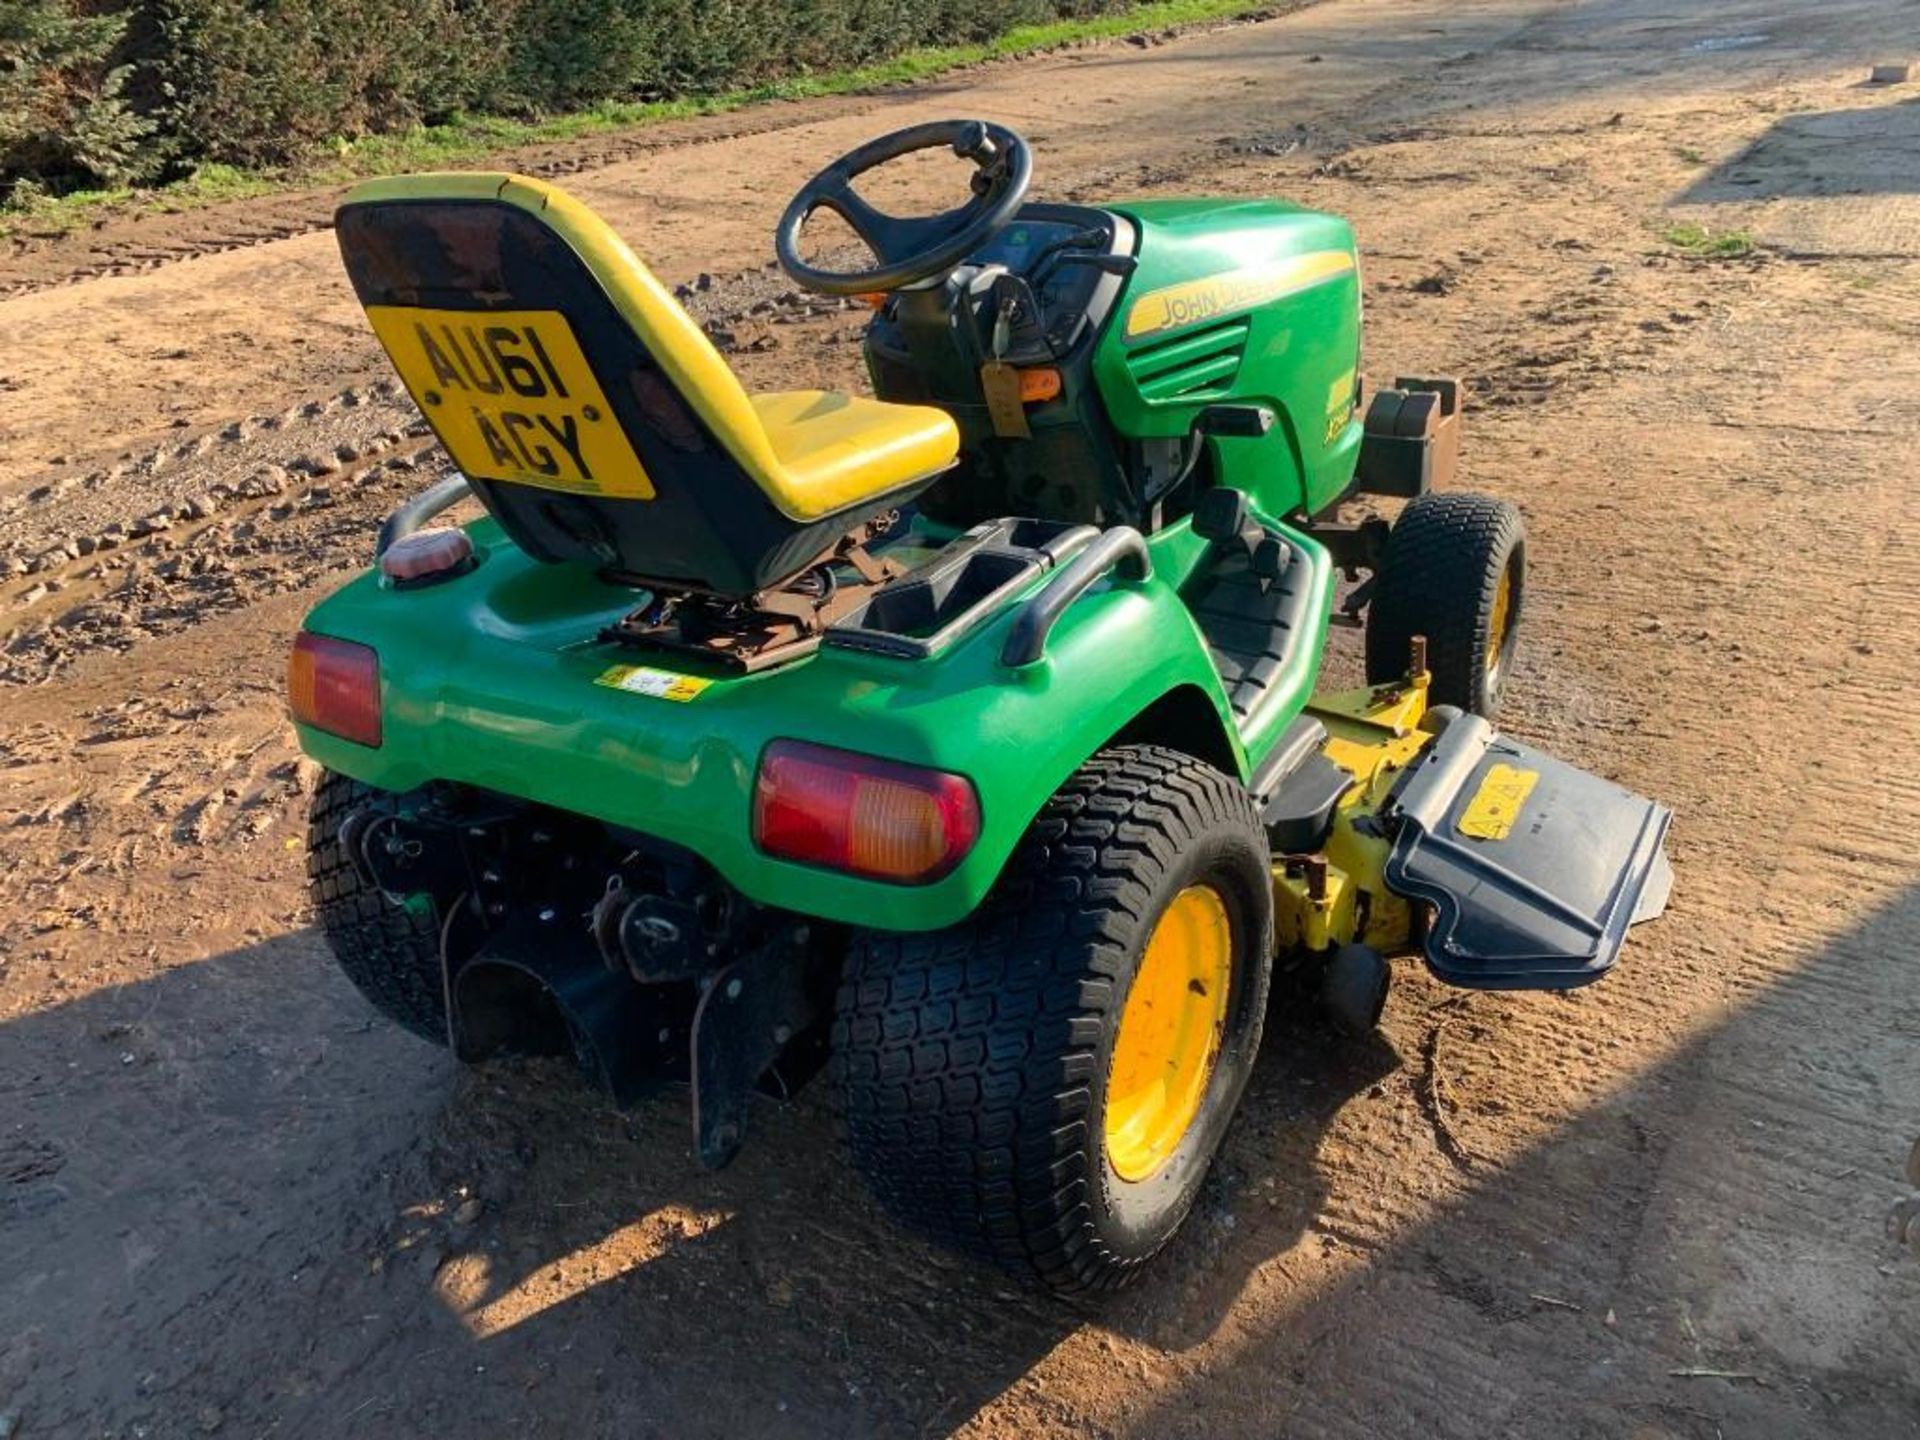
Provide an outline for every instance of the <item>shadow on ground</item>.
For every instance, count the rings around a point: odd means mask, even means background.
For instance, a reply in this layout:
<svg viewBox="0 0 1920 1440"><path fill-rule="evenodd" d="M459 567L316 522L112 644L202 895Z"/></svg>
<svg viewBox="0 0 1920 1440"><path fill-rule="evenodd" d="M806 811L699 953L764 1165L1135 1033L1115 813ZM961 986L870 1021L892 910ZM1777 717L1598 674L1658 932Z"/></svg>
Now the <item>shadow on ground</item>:
<svg viewBox="0 0 1920 1440"><path fill-rule="evenodd" d="M1067 1336L1094 1318L1173 1350L1211 1335L1252 1263L1296 1244L1325 1196L1313 1163L1316 1138L1343 1105L1398 1062L1384 1044L1348 1049L1278 1018L1232 1147L1163 1272L1169 1283L1100 1312L1034 1295L901 1236L876 1211L849 1170L823 1094L757 1109L743 1158L716 1176L691 1161L685 1092L668 1092L624 1116L610 1110L561 1063L508 1062L469 1072L379 1021L336 974L315 934L303 931L21 1018L0 1029L0 1249L0 1413L18 1409L40 1434L86 1427L168 1434L203 1423L293 1435L445 1429L642 1434L942 1433L1005 1393ZM1286 1178L1280 1200L1249 1202L1275 1166Z"/></svg>
<svg viewBox="0 0 1920 1440"><path fill-rule="evenodd" d="M1920 101L1906 100L1899 103L1866 108L1784 114L1748 146L1708 172L1675 198L1675 203L1727 203L1777 198L1920 193L1920 172L1909 160L1920 147Z"/></svg>
<svg viewBox="0 0 1920 1440"><path fill-rule="evenodd" d="M1920 1105L1919 889L1909 889L1858 928L1833 940L1716 1027L1695 1036L1504 1168L1479 1167L1464 1193L1303 1303L1247 1306L1257 1317L1199 1382L1171 1389L1124 1431L1154 1437L1219 1434L1624 1437L1890 1437L1920 1435L1920 1333L1894 1318L1920 1305L1920 1267L1894 1260L1878 1219L1897 1188L1903 1137ZM1659 959L1657 946L1628 953L1627 964ZM1454 1382L1495 1372L1497 1386Z"/></svg>
<svg viewBox="0 0 1920 1440"><path fill-rule="evenodd" d="M1144 1287L1102 1307L1063 1306L903 1239L880 1219L847 1169L822 1098L757 1111L752 1144L731 1170L707 1176L690 1161L682 1095L616 1116L556 1065L509 1064L460 1073L439 1053L377 1024L302 932L14 1021L0 1032L0 1245L0 1394L43 1434L81 1427L177 1434L196 1424L289 1435L353 1433L945 1434L1011 1392L1065 1339L1092 1324L1174 1356L1215 1340L1204 1374L1155 1397L1118 1427L1142 1435L1237 1433L1556 1434L1900 1434L1920 1401L1920 1351L1912 1334L1846 1338L1832 1375L1795 1371L1806 1327L1848 1324L1818 1293L1782 1294L1753 1236L1702 1233L1685 1210L1687 1185L1752 1184L1756 1221L1812 1186L1871 1273L1881 1187L1796 1169L1820 1115L1796 1109L1764 1136L1729 1135L1726 1152L1674 1153L1686 1110L1768 1081L1916 1096L1914 1057L1828 1054L1832 1031L1800 1023L1841 969L1854 1002L1914 1009L1910 937L1920 926L1920 894L1912 893L1711 1034L1700 1037L1504 1169L1475 1172L1463 1195L1386 1249L1357 1248L1322 1221L1330 1186L1316 1153L1333 1119L1400 1062L1385 1045L1346 1048L1278 1016L1236 1131L1189 1228ZM1500 1394L1445 1392L1448 1350L1490 1346L1510 1358ZM1899 1139L1891 1112L1885 1134L1843 1133L1865 1176ZM1683 1363L1740 1370L1753 1382L1672 1379ZM1773 1320L1737 1312L1747 1286ZM1643 1263L1665 1245L1657 1283Z"/></svg>

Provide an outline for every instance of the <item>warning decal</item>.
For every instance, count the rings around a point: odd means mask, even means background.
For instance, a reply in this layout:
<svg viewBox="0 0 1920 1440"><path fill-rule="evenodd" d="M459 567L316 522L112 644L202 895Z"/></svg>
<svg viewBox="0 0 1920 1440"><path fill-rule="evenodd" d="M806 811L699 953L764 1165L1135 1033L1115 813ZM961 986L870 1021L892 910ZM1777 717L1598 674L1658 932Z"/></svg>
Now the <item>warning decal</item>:
<svg viewBox="0 0 1920 1440"><path fill-rule="evenodd" d="M1497 763L1490 768L1474 796L1463 812L1457 826L1458 832L1470 838L1493 840L1505 840L1517 822L1522 807L1538 782L1539 772Z"/></svg>
<svg viewBox="0 0 1920 1440"><path fill-rule="evenodd" d="M681 703L691 702L715 682L708 679L675 673L641 665L615 664L596 678L596 684L630 693Z"/></svg>

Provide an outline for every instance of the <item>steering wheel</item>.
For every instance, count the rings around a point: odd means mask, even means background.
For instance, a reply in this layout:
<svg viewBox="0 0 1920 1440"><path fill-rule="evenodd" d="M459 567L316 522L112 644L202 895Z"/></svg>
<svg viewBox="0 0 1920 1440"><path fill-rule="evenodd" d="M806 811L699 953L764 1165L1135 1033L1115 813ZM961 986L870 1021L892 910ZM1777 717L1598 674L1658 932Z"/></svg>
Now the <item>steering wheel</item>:
<svg viewBox="0 0 1920 1440"><path fill-rule="evenodd" d="M952 120L923 123L877 138L840 157L801 188L785 210L776 231L776 254L783 269L797 284L819 293L841 296L897 289L944 275L985 244L1011 220L1025 196L1031 176L1031 151L1027 142L1011 129L989 122ZM931 217L894 217L878 210L852 190L853 179L911 153L944 147L975 163L971 198L959 208ZM874 252L880 264L862 271L828 271L807 264L799 255L800 231L815 210L824 207L839 215Z"/></svg>

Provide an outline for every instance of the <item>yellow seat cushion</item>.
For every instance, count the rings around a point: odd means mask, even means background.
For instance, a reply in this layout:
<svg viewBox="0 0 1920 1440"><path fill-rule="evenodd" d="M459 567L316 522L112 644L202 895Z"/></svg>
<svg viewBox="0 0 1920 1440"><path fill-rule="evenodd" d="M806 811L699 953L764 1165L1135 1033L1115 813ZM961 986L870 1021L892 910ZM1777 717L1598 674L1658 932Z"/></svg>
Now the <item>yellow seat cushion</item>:
<svg viewBox="0 0 1920 1440"><path fill-rule="evenodd" d="M347 204L479 200L511 205L533 215L576 254L671 382L760 491L789 519L804 524L891 493L948 467L958 454L958 430L949 416L933 408L893 404L819 391L795 391L751 397L696 322L617 234L584 204L546 182L508 174L455 172L386 178L362 183L347 196Z"/></svg>
<svg viewBox="0 0 1920 1440"><path fill-rule="evenodd" d="M880 498L949 467L957 455L960 435L949 414L931 407L890 403L832 392L803 390L752 395L750 403L771 446L778 473L765 478L788 514L804 522Z"/></svg>

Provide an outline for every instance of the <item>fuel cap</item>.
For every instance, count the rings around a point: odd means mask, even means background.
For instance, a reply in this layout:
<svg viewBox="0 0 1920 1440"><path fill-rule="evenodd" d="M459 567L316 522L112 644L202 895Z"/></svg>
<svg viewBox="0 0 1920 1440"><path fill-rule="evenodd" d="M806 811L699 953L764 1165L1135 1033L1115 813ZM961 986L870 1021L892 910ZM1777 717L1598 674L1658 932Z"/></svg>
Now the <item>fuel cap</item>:
<svg viewBox="0 0 1920 1440"><path fill-rule="evenodd" d="M417 583L447 578L471 568L474 553L472 543L464 531L451 527L436 527L418 531L396 540L379 558L380 573L397 584Z"/></svg>

